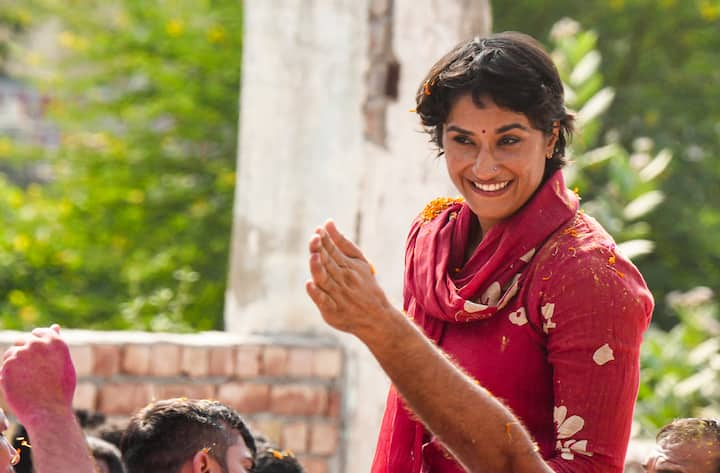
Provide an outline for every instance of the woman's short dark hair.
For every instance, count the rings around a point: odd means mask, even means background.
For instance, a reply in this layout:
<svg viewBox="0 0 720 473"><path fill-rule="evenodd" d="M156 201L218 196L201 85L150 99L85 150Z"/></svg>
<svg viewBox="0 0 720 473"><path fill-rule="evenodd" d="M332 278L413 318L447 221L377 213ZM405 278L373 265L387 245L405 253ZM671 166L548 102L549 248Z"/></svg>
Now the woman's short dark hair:
<svg viewBox="0 0 720 473"><path fill-rule="evenodd" d="M554 126L558 126L558 138L551 158L546 163L545 178L566 164L565 147L572 134L574 117L565 107L563 85L555 64L539 42L527 35L516 32L504 32L485 37L479 37L460 43L433 66L419 88L416 97L416 110L424 127L439 150L439 154L443 154L442 132L452 106L460 96L470 94L475 104L482 107L482 98L486 96L499 106L515 112L525 114L533 127L547 134L553 133Z"/></svg>

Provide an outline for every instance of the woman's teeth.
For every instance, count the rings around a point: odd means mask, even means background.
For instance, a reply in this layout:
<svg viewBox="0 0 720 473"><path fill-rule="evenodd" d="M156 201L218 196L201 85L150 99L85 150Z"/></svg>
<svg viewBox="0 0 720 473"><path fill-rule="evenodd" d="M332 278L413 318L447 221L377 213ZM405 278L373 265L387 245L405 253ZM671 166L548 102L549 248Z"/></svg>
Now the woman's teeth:
<svg viewBox="0 0 720 473"><path fill-rule="evenodd" d="M502 189L506 187L511 181L503 181L503 182L488 184L482 184L475 182L472 183L476 188L482 191L489 192L497 191Z"/></svg>

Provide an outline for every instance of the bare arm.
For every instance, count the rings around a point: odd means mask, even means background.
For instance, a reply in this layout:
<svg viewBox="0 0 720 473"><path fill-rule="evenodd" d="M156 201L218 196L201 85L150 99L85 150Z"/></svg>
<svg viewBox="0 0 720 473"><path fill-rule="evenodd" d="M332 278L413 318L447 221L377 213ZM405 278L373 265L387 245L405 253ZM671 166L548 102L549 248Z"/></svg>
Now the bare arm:
<svg viewBox="0 0 720 473"><path fill-rule="evenodd" d="M392 307L373 276L371 267L359 249L339 233L332 221L317 230L310 242L310 268L312 279L306 286L308 293L319 309L326 322L336 328L353 334L366 344L413 410L430 430L444 443L458 460L471 472L506 472L525 473L552 472L536 451L529 435L519 421L506 407L449 361L400 311Z"/></svg>
<svg viewBox="0 0 720 473"><path fill-rule="evenodd" d="M34 471L38 473L96 473L96 467L86 443L84 435L76 420L72 407L72 398L75 390L76 376L67 345L59 336L59 327L55 325L51 328L35 329L32 333L19 340L5 353L0 374L0 382L8 406L27 430L31 441Z"/></svg>

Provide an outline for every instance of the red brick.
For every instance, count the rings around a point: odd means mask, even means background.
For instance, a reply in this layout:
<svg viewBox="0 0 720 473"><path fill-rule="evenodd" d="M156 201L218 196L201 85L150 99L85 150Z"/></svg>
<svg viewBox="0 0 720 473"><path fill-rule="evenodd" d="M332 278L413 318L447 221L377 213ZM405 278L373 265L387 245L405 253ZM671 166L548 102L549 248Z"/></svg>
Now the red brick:
<svg viewBox="0 0 720 473"><path fill-rule="evenodd" d="M251 427L251 431L256 434L261 434L267 439L270 444L275 445L280 445L282 438L282 432L284 423L280 420L276 418L262 418L260 419L256 419Z"/></svg>
<svg viewBox="0 0 720 473"><path fill-rule="evenodd" d="M339 349L329 349L319 349L314 352L313 367L313 372L316 376L329 379L338 377L341 373L342 369L342 354Z"/></svg>
<svg viewBox="0 0 720 473"><path fill-rule="evenodd" d="M215 385L211 384L169 384L167 385L159 385L155 387L155 395L157 399L165 399L183 397L194 399L215 399Z"/></svg>
<svg viewBox="0 0 720 473"><path fill-rule="evenodd" d="M328 407L326 415L331 418L339 418L342 413L342 392L335 390L331 390L329 394L328 401Z"/></svg>
<svg viewBox="0 0 720 473"><path fill-rule="evenodd" d="M234 367L235 355L232 347L213 347L209 349L209 374L212 376L232 376L234 372Z"/></svg>
<svg viewBox="0 0 720 473"><path fill-rule="evenodd" d="M114 383L101 386L98 397L98 410L108 415L131 415L140 408L148 404L151 399L151 390L149 385L143 384L117 384Z"/></svg>
<svg viewBox="0 0 720 473"><path fill-rule="evenodd" d="M262 358L262 374L269 376L287 376L288 358L288 349L281 347L277 347L269 346L264 348Z"/></svg>
<svg viewBox="0 0 720 473"><path fill-rule="evenodd" d="M324 387L296 384L291 385L274 385L271 392L270 411L276 414L287 415L318 415L322 414L326 411L328 403L328 394Z"/></svg>
<svg viewBox="0 0 720 473"><path fill-rule="evenodd" d="M124 347L122 361L122 372L133 375L147 375L149 372L151 351L149 346L137 344L129 344Z"/></svg>
<svg viewBox="0 0 720 473"><path fill-rule="evenodd" d="M217 400L230 406L245 414L261 412L267 411L269 406L270 390L270 386L266 384L244 383L231 382L222 384L218 387Z"/></svg>
<svg viewBox="0 0 720 473"><path fill-rule="evenodd" d="M93 348L88 345L71 344L69 347L70 355L76 370L77 377L91 376L93 372L94 360Z"/></svg>
<svg viewBox="0 0 720 473"><path fill-rule="evenodd" d="M305 453L308 449L308 426L306 422L299 421L301 422L288 422L283 425L281 442L278 445L283 449L288 449L296 453Z"/></svg>
<svg viewBox="0 0 720 473"><path fill-rule="evenodd" d="M182 348L181 359L181 364L180 371L182 375L188 376L194 378L198 378L207 376L209 371L209 355L207 347L185 346Z"/></svg>
<svg viewBox="0 0 720 473"><path fill-rule="evenodd" d="M338 427L333 423L316 423L311 426L310 441L310 452L314 454L323 455L331 455L336 452L338 445Z"/></svg>
<svg viewBox="0 0 720 473"><path fill-rule="evenodd" d="M95 376L110 377L118 373L120 365L120 354L121 348L117 345L93 345L93 373Z"/></svg>
<svg viewBox="0 0 720 473"><path fill-rule="evenodd" d="M237 347L236 352L235 375L241 378L248 378L257 377L260 373L260 365L261 351L260 347L254 346L243 346Z"/></svg>
<svg viewBox="0 0 720 473"><path fill-rule="evenodd" d="M178 345L166 343L159 343L151 346L150 370L150 374L156 376L177 376L180 372L180 363L181 351Z"/></svg>
<svg viewBox="0 0 720 473"><path fill-rule="evenodd" d="M303 456L297 457L307 473L329 473L328 461L322 458Z"/></svg>
<svg viewBox="0 0 720 473"><path fill-rule="evenodd" d="M95 384L88 382L78 382L73 398L73 407L77 409L85 409L93 412L97 410L97 406L96 403L98 395L98 389Z"/></svg>
<svg viewBox="0 0 720 473"><path fill-rule="evenodd" d="M308 377L312 375L314 356L312 349L302 348L291 348L288 353L287 374L291 377Z"/></svg>

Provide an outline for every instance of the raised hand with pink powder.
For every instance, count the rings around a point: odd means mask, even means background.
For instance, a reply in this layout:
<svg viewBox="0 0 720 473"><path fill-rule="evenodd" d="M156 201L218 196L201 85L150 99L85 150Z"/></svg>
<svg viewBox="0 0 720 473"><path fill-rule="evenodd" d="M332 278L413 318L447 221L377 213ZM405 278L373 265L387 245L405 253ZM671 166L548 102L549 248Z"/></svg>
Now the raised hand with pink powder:
<svg viewBox="0 0 720 473"><path fill-rule="evenodd" d="M67 345L60 336L60 326L54 325L49 328L38 328L18 339L3 355L0 371L0 383L7 406L26 428L32 441L33 460L34 470L38 473L91 473L97 470L73 411L72 403L76 382L76 375Z"/></svg>

